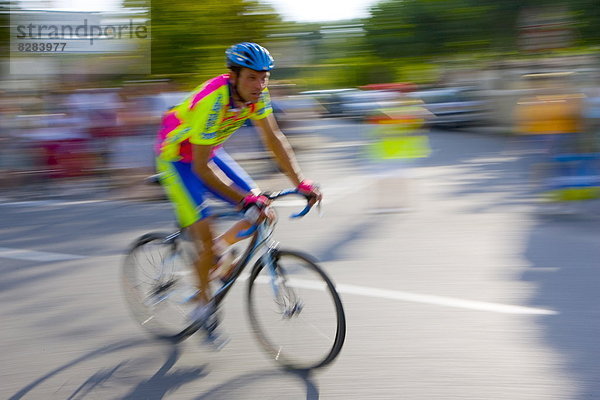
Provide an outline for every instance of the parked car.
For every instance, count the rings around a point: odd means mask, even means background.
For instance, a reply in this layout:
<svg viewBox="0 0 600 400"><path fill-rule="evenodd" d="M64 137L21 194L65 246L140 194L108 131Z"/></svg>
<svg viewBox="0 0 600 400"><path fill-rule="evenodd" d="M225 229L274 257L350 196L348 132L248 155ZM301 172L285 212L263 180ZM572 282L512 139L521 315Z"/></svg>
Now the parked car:
<svg viewBox="0 0 600 400"><path fill-rule="evenodd" d="M311 96L319 102L325 111L325 116L336 117L344 117L362 120L376 110L390 105L399 98L399 93L388 90L370 90L348 89L336 89L334 90L325 90L304 92L301 94Z"/></svg>
<svg viewBox="0 0 600 400"><path fill-rule="evenodd" d="M407 94L407 97L421 100L432 116L428 123L431 126L435 126L458 127L484 124L488 120L490 111L487 103L483 98L478 95L476 90L469 88L444 88L411 92Z"/></svg>
<svg viewBox="0 0 600 400"><path fill-rule="evenodd" d="M361 91L357 89L349 88L347 89L341 89L321 90L300 92L301 95L311 97L319 103L323 110L323 116L336 117L340 117L344 115L343 111L344 111L342 104L346 102L346 97Z"/></svg>
<svg viewBox="0 0 600 400"><path fill-rule="evenodd" d="M378 110L384 108L394 105L399 100L400 96L397 92L385 90L366 90L349 93L344 96L341 108L343 116L361 120L372 114Z"/></svg>
<svg viewBox="0 0 600 400"><path fill-rule="evenodd" d="M313 97L298 95L290 95L286 96L271 97L274 115L280 127L285 129L301 127L304 122L320 117L324 111L322 106Z"/></svg>

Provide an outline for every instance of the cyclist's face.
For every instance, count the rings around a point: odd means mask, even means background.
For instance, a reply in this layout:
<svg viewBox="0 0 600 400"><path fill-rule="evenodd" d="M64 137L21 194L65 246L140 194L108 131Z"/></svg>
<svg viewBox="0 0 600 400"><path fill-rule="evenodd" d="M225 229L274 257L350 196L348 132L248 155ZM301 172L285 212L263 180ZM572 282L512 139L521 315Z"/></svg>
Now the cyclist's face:
<svg viewBox="0 0 600 400"><path fill-rule="evenodd" d="M252 103L256 103L259 100L261 92L267 87L270 74L268 71L256 71L246 68L242 68L237 77L237 89L238 93L244 100Z"/></svg>

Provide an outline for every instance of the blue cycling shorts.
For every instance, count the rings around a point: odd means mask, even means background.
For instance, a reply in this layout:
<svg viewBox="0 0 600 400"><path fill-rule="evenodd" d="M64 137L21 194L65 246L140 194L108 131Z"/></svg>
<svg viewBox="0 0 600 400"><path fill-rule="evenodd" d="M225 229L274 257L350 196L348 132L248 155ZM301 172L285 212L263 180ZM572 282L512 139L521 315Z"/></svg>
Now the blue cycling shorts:
<svg viewBox="0 0 600 400"><path fill-rule="evenodd" d="M235 206L233 202L205 185L202 181L193 171L191 163L183 162L170 162L157 158L157 170L161 175L161 183L174 208L177 220L181 227L185 227L210 216L211 212L206 201L209 193L215 197ZM247 192L258 187L245 171L227 154L223 148L219 147L213 151L212 160L225 175L240 189Z"/></svg>

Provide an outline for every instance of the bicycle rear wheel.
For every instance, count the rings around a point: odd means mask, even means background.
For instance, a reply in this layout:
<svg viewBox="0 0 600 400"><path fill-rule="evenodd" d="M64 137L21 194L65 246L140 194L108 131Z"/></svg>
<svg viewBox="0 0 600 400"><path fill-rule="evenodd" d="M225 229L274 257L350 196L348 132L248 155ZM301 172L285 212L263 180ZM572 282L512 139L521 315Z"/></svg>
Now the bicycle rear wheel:
<svg viewBox="0 0 600 400"><path fill-rule="evenodd" d="M189 268L192 264L193 259L189 249L184 248L183 241L161 232L154 232L142 236L133 244L122 265L122 283L125 300L135 321L156 337L178 341L184 339L198 329L190 325L186 318L192 306L188 299L194 292L193 275Z"/></svg>
<svg viewBox="0 0 600 400"><path fill-rule="evenodd" d="M307 256L297 252L278 250L272 252L273 262L271 266L263 264L262 259L255 264L250 279L247 293L248 299L247 305L251 324L256 337L261 345L273 359L287 368L299 370L308 370L322 367L330 363L337 357L344 343L346 328L345 316L341 300L331 280L320 267Z"/></svg>

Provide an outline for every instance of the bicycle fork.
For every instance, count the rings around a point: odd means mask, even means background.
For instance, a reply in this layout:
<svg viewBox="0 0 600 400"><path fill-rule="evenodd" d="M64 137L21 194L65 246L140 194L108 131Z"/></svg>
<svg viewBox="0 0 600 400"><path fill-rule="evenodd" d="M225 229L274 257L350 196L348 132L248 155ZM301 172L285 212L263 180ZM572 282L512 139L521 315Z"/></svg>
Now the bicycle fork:
<svg viewBox="0 0 600 400"><path fill-rule="evenodd" d="M278 249L277 248L277 244L272 244L262 257L263 265L268 269L270 277L270 284L273 291L274 299L283 318L291 319L294 315L299 315L302 310L303 306L292 288L288 284L287 278L283 270L276 262Z"/></svg>

